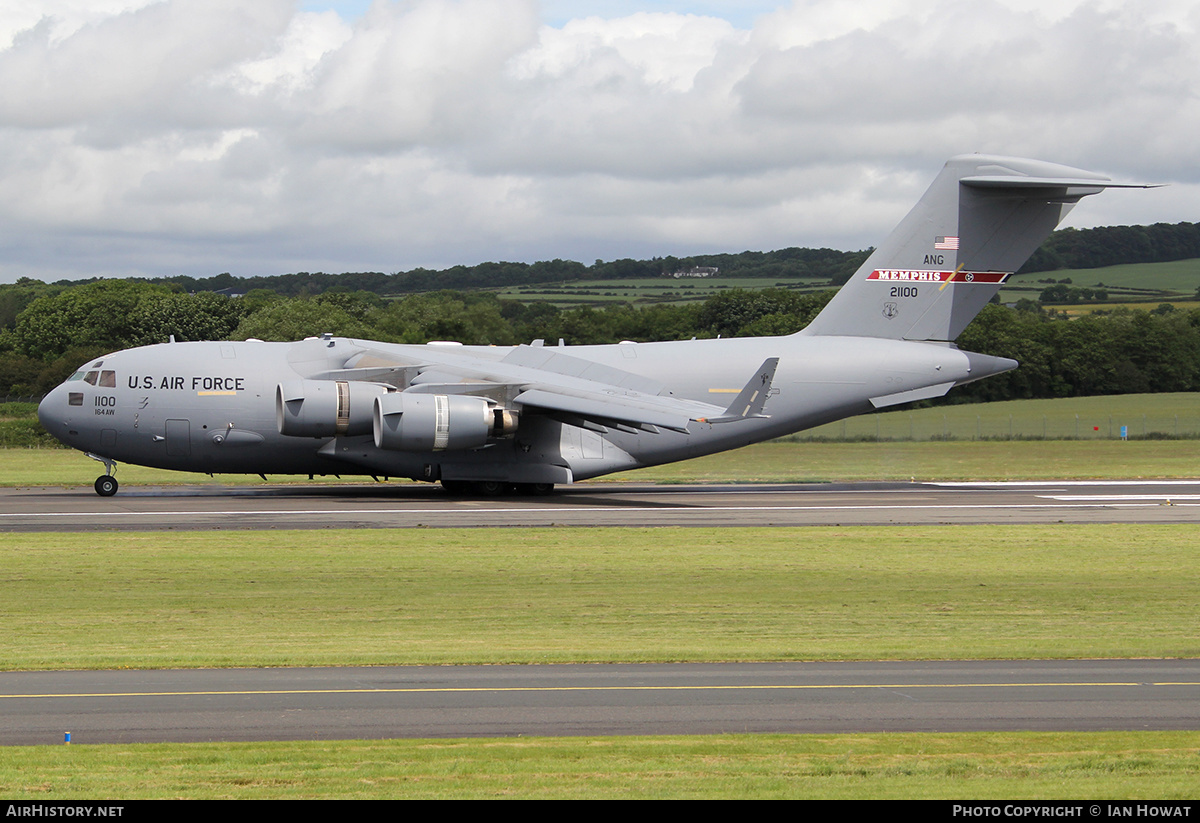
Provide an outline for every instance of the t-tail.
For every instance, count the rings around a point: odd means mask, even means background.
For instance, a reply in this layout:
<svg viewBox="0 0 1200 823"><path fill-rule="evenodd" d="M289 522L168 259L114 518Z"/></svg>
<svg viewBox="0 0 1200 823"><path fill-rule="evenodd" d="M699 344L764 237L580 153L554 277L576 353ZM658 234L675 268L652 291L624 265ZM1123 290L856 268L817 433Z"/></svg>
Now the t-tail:
<svg viewBox="0 0 1200 823"><path fill-rule="evenodd" d="M1115 183L1100 174L1032 159L965 154L951 159L913 209L801 335L854 336L919 341L953 341L998 291L1005 280L1029 258L1081 198L1111 187L1149 187L1145 184Z"/></svg>

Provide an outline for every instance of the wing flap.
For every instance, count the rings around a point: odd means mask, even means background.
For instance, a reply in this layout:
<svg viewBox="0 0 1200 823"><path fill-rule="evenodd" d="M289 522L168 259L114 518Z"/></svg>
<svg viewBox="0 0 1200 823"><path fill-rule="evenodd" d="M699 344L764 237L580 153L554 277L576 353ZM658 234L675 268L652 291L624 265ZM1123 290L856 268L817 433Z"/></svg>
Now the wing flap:
<svg viewBox="0 0 1200 823"><path fill-rule="evenodd" d="M690 421L706 416L703 407L707 404L698 404L667 398L638 398L615 395L608 396L601 392L567 392L540 388L530 388L516 396L515 401L524 405L575 415L586 420L607 420L639 426L647 424L686 433ZM718 411L718 407L710 407Z"/></svg>

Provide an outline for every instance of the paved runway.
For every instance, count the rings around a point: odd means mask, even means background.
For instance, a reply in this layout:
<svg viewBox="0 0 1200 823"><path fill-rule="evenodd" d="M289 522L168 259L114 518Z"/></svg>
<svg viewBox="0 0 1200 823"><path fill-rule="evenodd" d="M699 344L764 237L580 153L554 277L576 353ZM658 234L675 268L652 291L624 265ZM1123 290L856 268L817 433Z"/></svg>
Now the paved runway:
<svg viewBox="0 0 1200 823"><path fill-rule="evenodd" d="M188 529L326 529L471 526L713 526L904 525L952 523L1200 523L1200 481L1047 481L1003 483L879 483L768 485L663 485L596 483L573 485L547 497L506 496L488 499L453 498L438 487L420 484L371 485L205 486L124 487L115 498L100 498L89 488L29 488L0 490L0 531L62 531Z"/></svg>
<svg viewBox="0 0 1200 823"><path fill-rule="evenodd" d="M1200 723L1200 660L1136 661L1013 661L411 667L28 673L0 673L0 744L56 744L70 731L73 744L110 742L368 739L419 737L893 731L1197 729Z"/></svg>

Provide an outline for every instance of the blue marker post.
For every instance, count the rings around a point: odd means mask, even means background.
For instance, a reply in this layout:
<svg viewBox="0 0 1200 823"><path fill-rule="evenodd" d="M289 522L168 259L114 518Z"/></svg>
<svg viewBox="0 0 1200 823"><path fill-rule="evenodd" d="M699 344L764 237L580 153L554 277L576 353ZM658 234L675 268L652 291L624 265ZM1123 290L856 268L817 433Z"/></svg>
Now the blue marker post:
<svg viewBox="0 0 1200 823"><path fill-rule="evenodd" d="M1123 424L1120 428L1120 436L1122 441L1127 441L1128 437L1127 426Z"/></svg>
<svg viewBox="0 0 1200 823"><path fill-rule="evenodd" d="M64 736L64 745L70 745L71 739L71 732L66 732Z"/></svg>

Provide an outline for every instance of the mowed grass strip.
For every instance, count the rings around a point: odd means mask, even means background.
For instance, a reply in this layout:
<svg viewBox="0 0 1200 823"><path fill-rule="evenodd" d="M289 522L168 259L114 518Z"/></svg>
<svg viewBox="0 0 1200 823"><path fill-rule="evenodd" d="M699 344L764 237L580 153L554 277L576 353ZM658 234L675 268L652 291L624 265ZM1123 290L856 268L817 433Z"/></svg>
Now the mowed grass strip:
<svg viewBox="0 0 1200 823"><path fill-rule="evenodd" d="M521 738L490 740L428 740L13 747L0 750L0 793L10 800L146 798L258 799L281 798L827 798L1044 800L1078 798L1188 800L1200 795L1200 743L1195 732L783 735L586 738Z"/></svg>
<svg viewBox="0 0 1200 823"><path fill-rule="evenodd" d="M988 403L950 405L861 415L787 436L787 440L853 441L866 439L904 441L1035 439L1041 441L1065 440L1120 441L1121 426L1126 427L1128 437L1134 440L1200 436L1200 392L1113 395L1092 397L999 401Z"/></svg>
<svg viewBox="0 0 1200 823"><path fill-rule="evenodd" d="M1200 529L1191 525L1063 526L834 527L739 529L477 529L95 534L12 534L0 551L2 662L6 669L113 668L715 660L1200 657L1200 566L1194 562Z"/></svg>
<svg viewBox="0 0 1200 823"><path fill-rule="evenodd" d="M1096 479L1131 479L1142 478L1187 479L1200 477L1200 440L1122 442L1118 441L990 441L956 442L810 443L769 442L688 461L611 475L595 482L725 483L876 481L950 481Z"/></svg>
<svg viewBox="0 0 1200 823"><path fill-rule="evenodd" d="M1041 290L1048 284L1037 281L1052 279L1059 283L1069 280L1074 288L1102 286L1108 288L1154 289L1175 292L1188 296L1194 295L1200 283L1200 258L1156 263L1124 264L1092 269L1066 269L1049 272L1030 273L1014 276L1007 281L1005 290L1001 291L1001 299L1007 302L1016 300L1023 295L1017 290L1023 287Z"/></svg>

